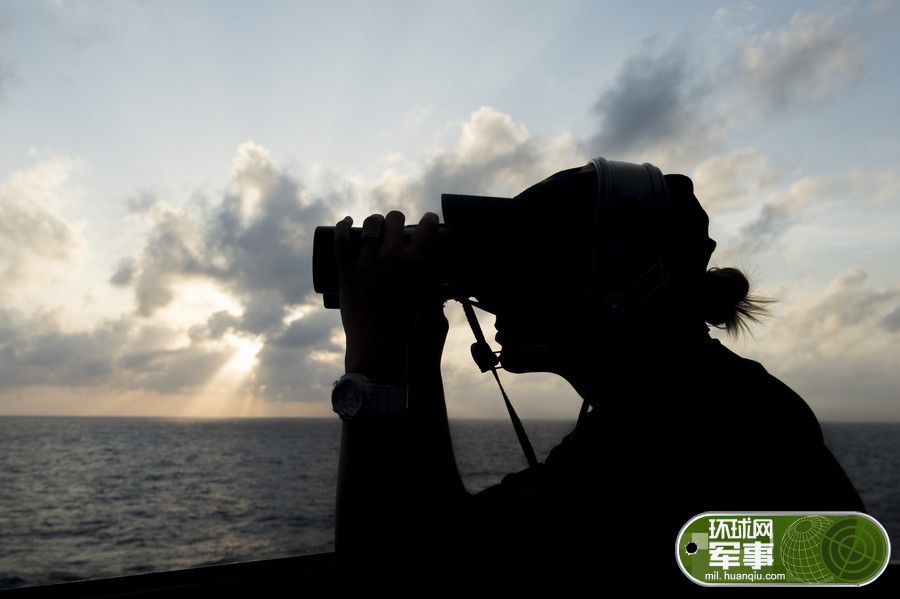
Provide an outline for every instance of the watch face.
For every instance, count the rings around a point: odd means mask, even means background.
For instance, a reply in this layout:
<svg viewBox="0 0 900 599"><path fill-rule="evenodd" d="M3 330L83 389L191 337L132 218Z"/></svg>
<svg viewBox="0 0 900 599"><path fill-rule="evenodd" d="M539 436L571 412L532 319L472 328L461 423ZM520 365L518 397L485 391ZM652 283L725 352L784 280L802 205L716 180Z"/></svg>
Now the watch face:
<svg viewBox="0 0 900 599"><path fill-rule="evenodd" d="M341 380L334 388L332 396L333 409L342 419L349 419L355 416L360 410L362 406L364 398L364 393L360 385L351 380Z"/></svg>

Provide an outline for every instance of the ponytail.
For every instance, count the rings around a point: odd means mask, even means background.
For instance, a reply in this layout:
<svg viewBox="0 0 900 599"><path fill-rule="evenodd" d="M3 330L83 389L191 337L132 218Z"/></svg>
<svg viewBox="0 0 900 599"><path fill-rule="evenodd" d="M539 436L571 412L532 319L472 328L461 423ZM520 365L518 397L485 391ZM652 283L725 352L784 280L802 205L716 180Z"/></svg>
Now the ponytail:
<svg viewBox="0 0 900 599"><path fill-rule="evenodd" d="M759 324L769 313L768 305L775 300L750 293L750 283L742 271L732 268L712 268L705 273L703 281L702 303L704 320L711 325L726 330L730 336L736 336L742 333L750 333L750 323Z"/></svg>

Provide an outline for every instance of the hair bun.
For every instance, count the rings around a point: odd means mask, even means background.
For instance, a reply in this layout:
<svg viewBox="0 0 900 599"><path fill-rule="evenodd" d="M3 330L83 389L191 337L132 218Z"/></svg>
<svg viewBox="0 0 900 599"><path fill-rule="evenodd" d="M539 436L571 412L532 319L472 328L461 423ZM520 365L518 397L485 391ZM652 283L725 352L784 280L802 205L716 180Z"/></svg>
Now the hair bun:
<svg viewBox="0 0 900 599"><path fill-rule="evenodd" d="M702 304L703 319L712 326L726 329L730 335L748 330L748 322L758 322L768 313L767 306L771 300L750 295L750 282L740 270L733 268L711 268L705 274L703 283Z"/></svg>

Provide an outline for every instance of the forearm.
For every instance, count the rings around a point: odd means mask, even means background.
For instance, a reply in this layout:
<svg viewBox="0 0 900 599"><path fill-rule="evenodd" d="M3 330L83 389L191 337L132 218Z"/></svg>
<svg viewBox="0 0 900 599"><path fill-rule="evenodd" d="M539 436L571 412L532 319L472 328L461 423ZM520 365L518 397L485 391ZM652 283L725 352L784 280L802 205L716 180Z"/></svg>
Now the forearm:
<svg viewBox="0 0 900 599"><path fill-rule="evenodd" d="M428 370L413 368L408 380L410 407L407 412L371 419L343 423L336 518L336 550L345 555L371 555L375 552L397 552L420 544L422 539L439 535L438 527L461 505L466 493L457 469L450 436L439 366Z"/></svg>
<svg viewBox="0 0 900 599"><path fill-rule="evenodd" d="M440 371L441 354L448 327L433 275L438 226L437 214L425 214L408 245L404 241L404 216L392 211L385 218L375 214L365 219L358 254L350 245L350 218L344 219L335 226L335 252L338 263L341 294L341 314L347 341L345 360L346 373L363 375L376 385L407 386L408 408L402 412L380 415L362 414L343 424L338 486L336 525L336 545L339 555L364 560L407 553L421 541L443 537L436 531L465 500L465 491L456 468L449 432Z"/></svg>

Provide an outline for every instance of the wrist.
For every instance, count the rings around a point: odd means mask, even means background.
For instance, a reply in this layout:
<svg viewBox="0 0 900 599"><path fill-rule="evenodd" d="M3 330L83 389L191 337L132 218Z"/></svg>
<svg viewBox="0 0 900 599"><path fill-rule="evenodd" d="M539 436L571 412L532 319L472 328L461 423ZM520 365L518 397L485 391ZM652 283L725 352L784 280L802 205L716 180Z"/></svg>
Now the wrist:
<svg viewBox="0 0 900 599"><path fill-rule="evenodd" d="M349 346L345 355L345 372L362 374L369 378L373 383L397 385L406 384L406 356L405 352L387 350L383 351L364 350L353 348Z"/></svg>
<svg viewBox="0 0 900 599"><path fill-rule="evenodd" d="M335 412L345 421L367 420L407 411L409 390L406 386L377 384L372 381L366 376L359 373L350 373L344 375L334 383L332 394L332 405Z"/></svg>

